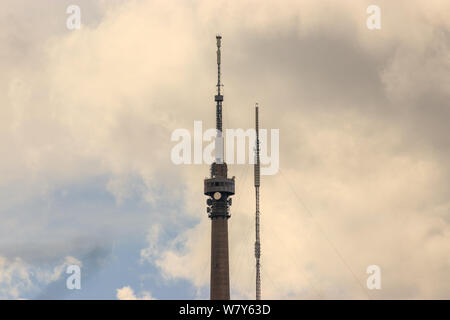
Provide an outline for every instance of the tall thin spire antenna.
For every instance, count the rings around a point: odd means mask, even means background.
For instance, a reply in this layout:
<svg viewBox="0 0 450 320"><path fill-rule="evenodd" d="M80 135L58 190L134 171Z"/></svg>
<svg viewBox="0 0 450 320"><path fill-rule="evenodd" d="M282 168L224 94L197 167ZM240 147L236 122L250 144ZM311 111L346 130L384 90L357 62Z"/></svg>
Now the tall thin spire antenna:
<svg viewBox="0 0 450 320"><path fill-rule="evenodd" d="M217 59L218 71L217 94L215 95L216 107L216 124L217 132L215 150L216 148L216 161L211 164L211 177L204 180L204 194L208 197L206 202L208 216L211 220L211 261L210 298L213 300L230 300L229 264L228 233L228 220L231 216L230 209L232 202L231 196L235 194L235 177L228 178L227 164L224 160L223 153L222 114L222 108L223 96L221 93L220 69L221 59L220 49L222 36L217 35Z"/></svg>
<svg viewBox="0 0 450 320"><path fill-rule="evenodd" d="M217 95L215 96L216 106L216 127L217 133L215 143L215 153L216 163L222 164L224 160L224 146L222 132L222 108L223 96L221 93L221 86L222 88L221 79L221 42L222 38L221 34L216 36L217 48L217 64L218 70L217 91Z"/></svg>
<svg viewBox="0 0 450 320"><path fill-rule="evenodd" d="M261 280L260 267L261 269L260 260L261 253L260 232L260 221L259 200L260 196L259 192L260 184L260 158L259 135L259 107L257 102L255 105L255 123L256 137L255 154L254 177L254 181L256 200L256 213L255 217L256 233L255 249L256 267L256 300L261 300Z"/></svg>

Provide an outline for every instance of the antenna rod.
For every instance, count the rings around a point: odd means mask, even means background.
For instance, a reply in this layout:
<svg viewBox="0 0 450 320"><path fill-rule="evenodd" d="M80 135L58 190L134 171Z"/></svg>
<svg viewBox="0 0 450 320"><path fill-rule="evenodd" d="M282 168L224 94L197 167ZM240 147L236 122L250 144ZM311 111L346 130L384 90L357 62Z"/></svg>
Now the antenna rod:
<svg viewBox="0 0 450 320"><path fill-rule="evenodd" d="M261 280L260 267L261 269L260 260L261 251L260 236L260 217L259 204L260 170L260 158L259 135L259 121L258 117L259 107L257 102L255 108L255 119L256 141L255 154L254 177L254 182L256 198L256 215L255 219L256 229L255 254L256 262L256 300L261 300Z"/></svg>
<svg viewBox="0 0 450 320"><path fill-rule="evenodd" d="M216 35L217 47L217 62L218 70L217 91L217 95L215 96L216 106L216 128L217 134L215 143L216 163L220 164L223 163L224 157L224 152L222 132L222 108L223 96L221 93L221 86L222 88L221 79L221 50L220 52L221 44L221 39L222 39L221 35Z"/></svg>

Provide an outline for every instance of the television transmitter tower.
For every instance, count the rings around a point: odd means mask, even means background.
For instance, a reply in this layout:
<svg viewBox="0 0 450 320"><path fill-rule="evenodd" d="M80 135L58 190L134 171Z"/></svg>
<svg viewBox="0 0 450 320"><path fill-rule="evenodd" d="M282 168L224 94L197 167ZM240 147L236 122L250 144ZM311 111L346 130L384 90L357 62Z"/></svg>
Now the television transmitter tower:
<svg viewBox="0 0 450 320"><path fill-rule="evenodd" d="M222 36L216 35L217 47L217 62L218 70L217 95L215 95L216 109L216 129L217 133L215 141L215 161L211 166L210 173L211 177L204 180L204 194L208 196L207 201L207 209L208 215L211 220L211 263L210 296L210 300L230 300L229 263L228 236L228 219L230 218L229 209L232 202L230 196L234 195L235 191L235 178L227 178L227 166L224 160L224 141L222 133L222 108L223 96L221 93L221 44Z"/></svg>

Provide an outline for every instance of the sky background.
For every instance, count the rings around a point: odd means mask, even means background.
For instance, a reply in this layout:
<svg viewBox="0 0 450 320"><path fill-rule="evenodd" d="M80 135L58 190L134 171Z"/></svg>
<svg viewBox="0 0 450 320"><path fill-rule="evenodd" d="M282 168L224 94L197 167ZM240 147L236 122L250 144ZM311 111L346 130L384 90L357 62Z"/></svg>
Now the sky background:
<svg viewBox="0 0 450 320"><path fill-rule="evenodd" d="M208 165L174 165L170 159L172 131L183 127L192 132L194 120L203 120L204 128L215 127L216 32L223 35L224 128L253 128L255 101L260 103L260 127L280 129L280 171L275 175L261 178L262 293L265 299L387 299L450 298L450 18L450 2L445 0L351 1L209 1L205 0L169 1L6 0L0 2L0 287L0 299L209 299L210 222L206 212L203 179L209 172ZM229 175L236 175L236 189L229 223L231 298L254 298L254 207L253 168L249 165L229 165ZM67 290L65 269L70 264L81 265L81 290ZM381 30L368 30L366 8L373 3L381 7ZM73 3L81 8L81 30L68 30L66 8ZM382 290L367 290L367 266L380 266Z"/></svg>

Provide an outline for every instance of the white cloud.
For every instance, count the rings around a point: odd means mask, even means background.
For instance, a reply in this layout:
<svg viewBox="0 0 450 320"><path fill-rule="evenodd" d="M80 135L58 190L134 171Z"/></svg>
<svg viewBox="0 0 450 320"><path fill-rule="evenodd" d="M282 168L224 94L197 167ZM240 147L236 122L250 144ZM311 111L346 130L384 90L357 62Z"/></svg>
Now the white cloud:
<svg viewBox="0 0 450 320"><path fill-rule="evenodd" d="M82 263L76 258L69 256L66 257L63 262L53 267L39 266L25 262L19 257L12 259L0 256L0 298L5 299L20 299L22 295L37 291L41 286L45 286L59 279L68 265L73 264L82 266Z"/></svg>
<svg viewBox="0 0 450 320"><path fill-rule="evenodd" d="M161 230L161 226L157 224L153 224L147 234L147 239L148 246L145 248L141 250L140 254L141 258L141 262L146 260L150 262L152 262L153 259L159 255L161 247L161 243L159 241Z"/></svg>
<svg viewBox="0 0 450 320"><path fill-rule="evenodd" d="M133 290L130 286L123 286L125 287L116 290L116 295L117 299L122 300L153 300L149 292L142 292L142 293L139 298L135 294Z"/></svg>

